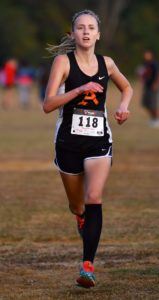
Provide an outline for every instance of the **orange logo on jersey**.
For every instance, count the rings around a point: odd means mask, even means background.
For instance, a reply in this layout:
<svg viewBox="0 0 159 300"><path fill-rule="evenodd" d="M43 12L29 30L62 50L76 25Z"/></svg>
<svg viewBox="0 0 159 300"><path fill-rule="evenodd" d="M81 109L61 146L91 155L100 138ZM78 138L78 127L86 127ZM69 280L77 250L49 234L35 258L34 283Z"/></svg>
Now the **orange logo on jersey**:
<svg viewBox="0 0 159 300"><path fill-rule="evenodd" d="M88 105L88 101L93 101L95 105L98 105L99 101L96 97L95 93L94 92L90 90L91 91L88 91L84 92L84 96L85 95L83 100L78 103L78 105L82 105L84 106Z"/></svg>

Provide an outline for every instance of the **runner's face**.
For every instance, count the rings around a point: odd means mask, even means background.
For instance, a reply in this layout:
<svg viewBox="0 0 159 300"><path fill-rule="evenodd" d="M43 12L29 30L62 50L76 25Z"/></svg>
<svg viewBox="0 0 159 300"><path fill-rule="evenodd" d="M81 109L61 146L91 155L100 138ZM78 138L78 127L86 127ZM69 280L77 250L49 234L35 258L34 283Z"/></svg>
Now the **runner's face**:
<svg viewBox="0 0 159 300"><path fill-rule="evenodd" d="M145 51L144 55L144 59L145 61L149 61L153 60L153 53L150 51Z"/></svg>
<svg viewBox="0 0 159 300"><path fill-rule="evenodd" d="M72 35L75 40L77 45L83 48L91 48L92 46L94 47L97 40L99 40L100 35L97 21L96 20L93 16L89 15L82 15L78 17L75 22L74 27L72 34Z"/></svg>

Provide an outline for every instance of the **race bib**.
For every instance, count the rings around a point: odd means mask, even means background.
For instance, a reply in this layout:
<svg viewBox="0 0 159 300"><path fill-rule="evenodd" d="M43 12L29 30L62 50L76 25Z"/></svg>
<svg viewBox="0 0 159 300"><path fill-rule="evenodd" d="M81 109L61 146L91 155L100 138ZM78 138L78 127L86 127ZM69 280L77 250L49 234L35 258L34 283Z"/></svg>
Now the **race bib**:
<svg viewBox="0 0 159 300"><path fill-rule="evenodd" d="M103 136L104 134L104 113L101 111L90 110L82 109L76 109L75 107L72 119L71 132L71 134L81 135L90 136Z"/></svg>

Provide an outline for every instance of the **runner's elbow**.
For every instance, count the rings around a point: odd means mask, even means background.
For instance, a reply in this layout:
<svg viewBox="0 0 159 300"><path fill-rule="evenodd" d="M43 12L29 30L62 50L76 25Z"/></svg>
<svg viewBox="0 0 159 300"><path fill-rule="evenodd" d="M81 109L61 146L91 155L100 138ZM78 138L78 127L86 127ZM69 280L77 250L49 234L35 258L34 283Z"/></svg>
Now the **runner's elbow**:
<svg viewBox="0 0 159 300"><path fill-rule="evenodd" d="M47 103L44 101L43 106L43 110L45 113L49 113L49 111Z"/></svg>
<svg viewBox="0 0 159 300"><path fill-rule="evenodd" d="M133 95L133 88L131 84L129 82L128 88L131 95Z"/></svg>
<svg viewBox="0 0 159 300"><path fill-rule="evenodd" d="M126 93L130 95L131 98L133 95L133 89L130 83L128 83L125 88L124 91Z"/></svg>
<svg viewBox="0 0 159 300"><path fill-rule="evenodd" d="M44 101L43 106L43 110L46 114L49 113L55 109L52 107L51 107L50 103L45 100Z"/></svg>

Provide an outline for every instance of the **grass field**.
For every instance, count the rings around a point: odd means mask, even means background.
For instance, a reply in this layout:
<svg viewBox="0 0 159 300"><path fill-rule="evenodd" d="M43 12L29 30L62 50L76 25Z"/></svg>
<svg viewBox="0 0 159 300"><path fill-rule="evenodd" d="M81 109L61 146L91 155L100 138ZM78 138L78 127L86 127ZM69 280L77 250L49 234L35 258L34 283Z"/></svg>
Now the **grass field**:
<svg viewBox="0 0 159 300"><path fill-rule="evenodd" d="M117 125L113 118L113 114L119 100L119 93L110 86L108 97L108 105L111 125L114 138L114 161L109 180L104 192L103 206L104 210L104 222L101 240L95 263L97 282L95 289L87 290L76 287L75 282L78 272L82 254L82 244L77 232L74 217L69 213L65 193L58 173L52 163L54 151L52 142L56 117L56 113L45 115L36 101L37 93L33 90L31 108L24 110L18 107L16 98L13 96L11 108L0 112L0 134L1 138L0 157L0 300L42 300L93 299L97 300L110 299L114 300L137 299L159 299L159 129L151 128L147 125L148 117L139 104L141 90L140 85L135 82L133 101L131 107L131 116L128 122L121 126ZM4 92L1 91L1 99Z"/></svg>

